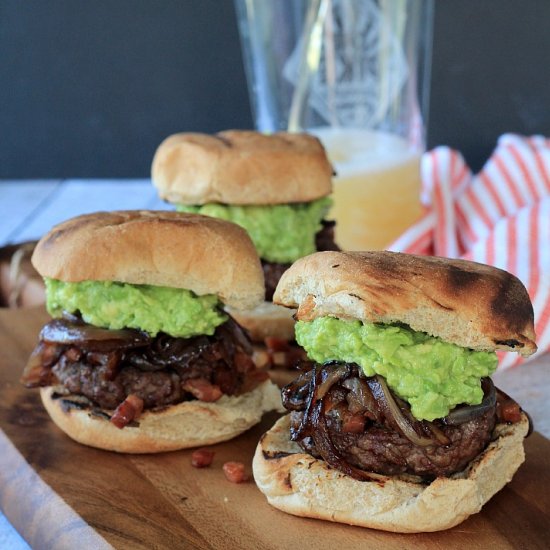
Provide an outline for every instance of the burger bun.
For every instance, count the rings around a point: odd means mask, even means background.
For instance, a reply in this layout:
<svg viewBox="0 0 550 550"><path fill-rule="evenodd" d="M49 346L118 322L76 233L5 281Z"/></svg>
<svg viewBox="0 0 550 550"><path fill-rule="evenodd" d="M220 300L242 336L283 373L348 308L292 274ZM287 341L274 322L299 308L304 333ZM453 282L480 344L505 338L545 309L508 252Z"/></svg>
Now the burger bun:
<svg viewBox="0 0 550 550"><path fill-rule="evenodd" d="M264 412L282 409L280 391L271 381L267 380L248 393L237 396L223 396L217 401L212 403L193 400L166 407L158 411L145 410L138 419L136 426L129 425L120 430L103 416L91 414L89 410L66 407L62 396L54 399L55 387L47 387L40 390L43 404L55 424L70 437L81 444L116 452L141 454L162 452L213 444L231 439L241 434L259 422Z"/></svg>
<svg viewBox="0 0 550 550"><path fill-rule="evenodd" d="M358 481L330 467L322 460L305 453L296 443L289 440L289 415L285 415L260 439L253 461L253 473L257 485L272 506L290 514L400 533L432 532L451 528L479 511L490 498L507 484L524 460L523 440L529 429L529 419L523 414L520 423L496 425L491 444L465 470L448 478L441 477L426 485L411 477L376 475L372 481Z"/></svg>
<svg viewBox="0 0 550 550"><path fill-rule="evenodd" d="M33 253L32 262L37 271L43 276L67 282L96 281L113 281L138 285L152 285L191 290L199 296L209 294L218 295L222 302L235 308L252 308L262 302L265 294L263 271L255 248L246 231L237 225L226 221L201 215L162 211L141 211L99 212L75 217L56 226L40 240Z"/></svg>
<svg viewBox="0 0 550 550"><path fill-rule="evenodd" d="M295 337L294 328L295 322L293 316L295 310L290 309L265 301L262 304L251 310L236 310L232 308L225 308L235 320L248 331L251 338L254 342L264 342L267 337L271 337L287 341L293 341Z"/></svg>
<svg viewBox="0 0 550 550"><path fill-rule="evenodd" d="M402 323L419 332L424 332L460 346L481 351L515 351L527 357L536 351L533 308L526 289L518 278L504 270L470 261L397 253L385 251L355 252L328 251L315 253L298 260L282 275L273 297L274 302L290 308L298 308L295 319L309 321L325 316L375 323Z"/></svg>
<svg viewBox="0 0 550 550"><path fill-rule="evenodd" d="M214 135L195 133L181 133L170 136L161 143L155 154L152 165L152 180L162 198L172 203L190 205L200 205L210 203L245 205L266 205L308 202L331 194L333 168L320 141L312 135L281 132L268 135L253 131L228 130Z"/></svg>

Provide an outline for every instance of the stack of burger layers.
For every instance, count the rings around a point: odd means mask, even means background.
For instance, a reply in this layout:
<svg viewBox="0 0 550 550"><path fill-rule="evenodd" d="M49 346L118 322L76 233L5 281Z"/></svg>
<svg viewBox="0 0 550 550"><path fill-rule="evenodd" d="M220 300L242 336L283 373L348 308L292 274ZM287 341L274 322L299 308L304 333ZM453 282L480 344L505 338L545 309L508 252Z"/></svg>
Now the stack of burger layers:
<svg viewBox="0 0 550 550"><path fill-rule="evenodd" d="M266 287L264 302L252 310L232 313L249 331L254 341L263 343L266 338L287 341L294 340L292 312L272 302L273 294L280 278L293 262L316 251L337 249L334 239L334 222L325 219L331 206L331 198L333 169L319 140L311 135L282 133L264 135L249 131L227 131L212 135L183 133L170 136L158 147L152 163L152 180L162 198L175 205L178 211L196 213L230 221L243 227L249 234L261 259Z"/></svg>

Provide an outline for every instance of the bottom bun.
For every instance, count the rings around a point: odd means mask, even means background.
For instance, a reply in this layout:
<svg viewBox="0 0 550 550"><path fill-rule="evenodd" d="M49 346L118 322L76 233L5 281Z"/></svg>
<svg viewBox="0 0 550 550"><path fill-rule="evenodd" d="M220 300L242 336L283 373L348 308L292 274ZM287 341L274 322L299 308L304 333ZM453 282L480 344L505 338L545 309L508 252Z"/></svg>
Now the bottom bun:
<svg viewBox="0 0 550 550"><path fill-rule="evenodd" d="M439 478L426 485L402 476L378 476L372 481L358 481L330 467L323 461L305 453L296 443L289 440L289 414L279 420L260 440L253 461L253 470L255 481L272 506L290 514L400 533L433 532L450 528L464 521L467 517L480 511L481 507L508 482L524 460L523 440L529 430L529 422L525 414L519 423L496 425L493 442L464 471L447 478Z"/></svg>
<svg viewBox="0 0 550 550"><path fill-rule="evenodd" d="M293 316L297 311L271 303L264 301L261 305L251 310L237 310L230 308L226 308L229 314L242 326L248 331L252 340L256 342L264 342L265 338L272 337L288 341L293 341L295 337L294 330L295 323Z"/></svg>
<svg viewBox="0 0 550 550"><path fill-rule="evenodd" d="M154 453L212 444L231 439L242 433L260 421L264 412L282 409L280 391L271 381L267 380L250 392L237 396L222 396L217 402L188 401L167 407L159 411L144 411L138 419L139 426L129 425L122 429L117 428L108 420L92 414L87 410L80 410L64 406L62 398L52 399L53 387L41 388L41 395L44 406L56 425L73 439L82 444L107 450L128 453Z"/></svg>

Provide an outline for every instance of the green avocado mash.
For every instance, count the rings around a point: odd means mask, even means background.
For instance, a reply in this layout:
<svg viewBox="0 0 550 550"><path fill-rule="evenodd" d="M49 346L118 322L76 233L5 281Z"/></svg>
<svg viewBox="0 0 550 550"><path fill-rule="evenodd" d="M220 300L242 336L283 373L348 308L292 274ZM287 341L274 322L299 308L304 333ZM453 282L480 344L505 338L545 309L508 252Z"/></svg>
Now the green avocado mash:
<svg viewBox="0 0 550 550"><path fill-rule="evenodd" d="M321 228L321 221L327 213L331 205L331 199L326 197L307 203L268 205L227 205L211 203L200 206L177 205L177 211L197 213L230 221L242 226L249 234L261 258L270 262L285 263L291 263L299 258L315 252L315 235Z"/></svg>
<svg viewBox="0 0 550 550"><path fill-rule="evenodd" d="M175 337L187 337L204 334L212 335L217 327L228 318L217 309L218 299L215 295L197 296L189 290L147 285L135 285L115 282L89 281L74 283L68 283L49 278L45 278L46 288L47 308L52 317L58 317L65 311L72 313L79 311L84 321L93 325L110 329L133 328L140 329L154 336L161 331Z"/></svg>
<svg viewBox="0 0 550 550"><path fill-rule="evenodd" d="M330 317L322 317L309 322L296 322L296 340L307 352L310 358L319 363L335 360L359 364L366 376L378 374L385 378L390 388L400 397L409 402L412 414L419 420L432 420L446 416L458 403L479 404L483 398L480 379L495 371L497 364L496 353L475 351L445 342L438 338L400 326L363 323L359 321L345 321Z"/></svg>

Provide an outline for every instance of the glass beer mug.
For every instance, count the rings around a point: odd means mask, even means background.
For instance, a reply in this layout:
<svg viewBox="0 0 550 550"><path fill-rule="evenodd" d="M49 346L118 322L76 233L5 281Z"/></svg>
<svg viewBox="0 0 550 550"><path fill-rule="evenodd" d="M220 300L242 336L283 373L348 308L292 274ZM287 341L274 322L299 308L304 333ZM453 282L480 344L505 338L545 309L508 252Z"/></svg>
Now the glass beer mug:
<svg viewBox="0 0 550 550"><path fill-rule="evenodd" d="M257 129L266 132L282 130L310 132L318 136L325 146L336 171L331 218L336 220L336 241L343 250L383 249L418 219L422 211L420 200L420 158L425 149L425 125L421 114L426 112L429 90L433 4L431 0L235 0L252 107Z"/></svg>

